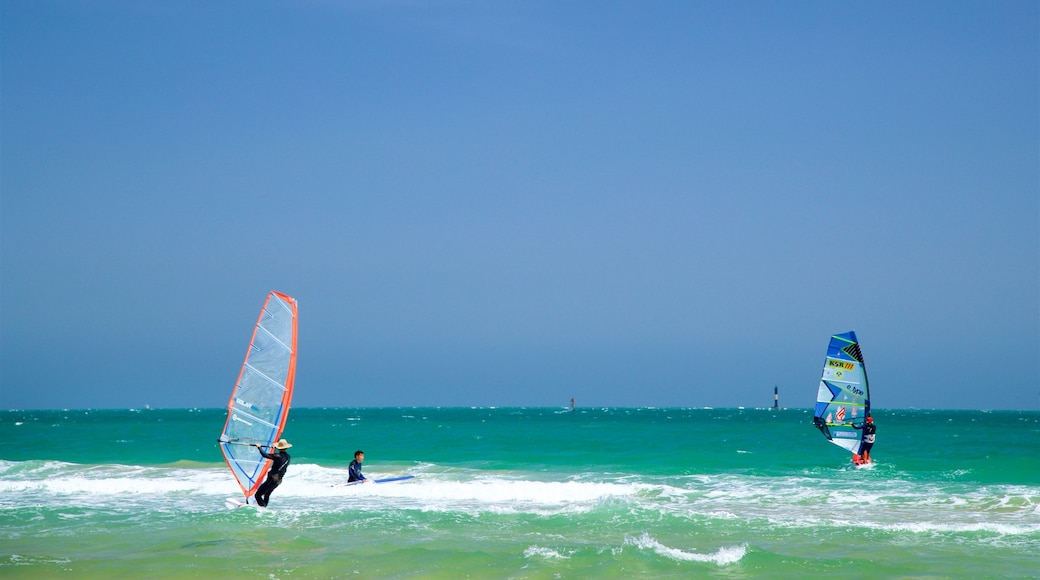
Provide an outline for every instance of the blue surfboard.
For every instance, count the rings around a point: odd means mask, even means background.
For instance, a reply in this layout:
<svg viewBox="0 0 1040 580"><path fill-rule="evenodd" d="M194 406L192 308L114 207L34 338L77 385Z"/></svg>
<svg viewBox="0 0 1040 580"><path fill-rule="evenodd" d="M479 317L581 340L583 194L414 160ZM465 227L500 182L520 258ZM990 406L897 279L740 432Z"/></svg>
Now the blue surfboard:
<svg viewBox="0 0 1040 580"><path fill-rule="evenodd" d="M399 481L411 479L415 477L414 475L406 475L397 477L368 480L374 483L383 483ZM350 486L365 483L365 481L356 481L343 484L338 484L335 486Z"/></svg>

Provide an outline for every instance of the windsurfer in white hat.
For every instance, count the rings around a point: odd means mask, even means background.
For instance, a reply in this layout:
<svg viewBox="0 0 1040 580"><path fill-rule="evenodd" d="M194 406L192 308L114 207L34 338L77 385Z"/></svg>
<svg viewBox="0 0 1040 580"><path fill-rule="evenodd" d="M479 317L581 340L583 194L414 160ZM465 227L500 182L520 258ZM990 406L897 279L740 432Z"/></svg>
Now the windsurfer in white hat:
<svg viewBox="0 0 1040 580"><path fill-rule="evenodd" d="M290 456L286 450L293 446L283 438L274 444L272 453L265 452L261 445L254 444L261 456L272 461L266 480L258 489L254 496L257 506L266 507L268 503L271 492L280 485L290 462Z"/></svg>

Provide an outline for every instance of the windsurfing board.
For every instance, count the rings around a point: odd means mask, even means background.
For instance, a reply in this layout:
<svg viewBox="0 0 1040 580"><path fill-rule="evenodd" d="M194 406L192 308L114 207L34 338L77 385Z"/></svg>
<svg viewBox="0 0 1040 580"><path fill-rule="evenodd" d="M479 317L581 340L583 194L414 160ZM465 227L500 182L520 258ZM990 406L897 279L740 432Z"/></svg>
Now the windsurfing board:
<svg viewBox="0 0 1040 580"><path fill-rule="evenodd" d="M235 510L241 508L255 508L259 511L265 511L269 509L265 506L260 506L254 503L244 502L236 498L225 498L225 507L229 510Z"/></svg>
<svg viewBox="0 0 1040 580"><path fill-rule="evenodd" d="M396 477L377 479L373 480L357 481L340 484L334 484L333 487L355 486L354 485L366 483L366 481L373 483L387 483L411 479L415 477L414 475L405 475Z"/></svg>

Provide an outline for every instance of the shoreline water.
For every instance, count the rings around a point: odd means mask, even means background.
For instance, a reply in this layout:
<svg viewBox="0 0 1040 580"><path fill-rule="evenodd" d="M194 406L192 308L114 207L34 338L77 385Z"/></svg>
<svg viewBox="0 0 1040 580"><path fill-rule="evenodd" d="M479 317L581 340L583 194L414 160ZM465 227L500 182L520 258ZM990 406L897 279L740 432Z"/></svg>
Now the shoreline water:
<svg viewBox="0 0 1040 580"><path fill-rule="evenodd" d="M635 408L565 410L561 408L409 408L293 409L285 434L293 443L291 468L266 509L225 510L224 499L241 493L222 462L216 443L225 409L0 413L0 436L11 442L0 462L0 574L11 577L53 575L180 578L204 576L302 578L366 575L377 577L718 577L830 577L840 574L915 577L1035 577L1040 551L1040 471L1027 451L1040 433L1040 412L880 411L874 469L856 469L811 426L811 410ZM417 475L412 481L339 488L355 448L365 449L368 476Z"/></svg>

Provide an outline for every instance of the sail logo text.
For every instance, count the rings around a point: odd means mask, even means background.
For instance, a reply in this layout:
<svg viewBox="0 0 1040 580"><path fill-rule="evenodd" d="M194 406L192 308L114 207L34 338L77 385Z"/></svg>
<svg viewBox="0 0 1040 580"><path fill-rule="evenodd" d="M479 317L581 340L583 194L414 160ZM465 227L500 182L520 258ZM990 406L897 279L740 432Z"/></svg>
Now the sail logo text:
<svg viewBox="0 0 1040 580"><path fill-rule="evenodd" d="M847 370L852 370L854 367L853 363L831 359L828 359L828 366L839 368Z"/></svg>

